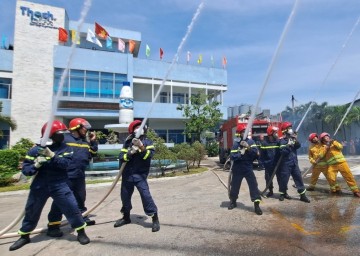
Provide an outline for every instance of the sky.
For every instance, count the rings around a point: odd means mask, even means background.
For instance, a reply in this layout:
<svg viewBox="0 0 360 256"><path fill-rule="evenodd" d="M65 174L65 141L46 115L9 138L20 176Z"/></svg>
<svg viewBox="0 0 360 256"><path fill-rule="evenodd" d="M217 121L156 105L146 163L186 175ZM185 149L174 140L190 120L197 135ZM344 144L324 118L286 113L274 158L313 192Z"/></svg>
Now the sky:
<svg viewBox="0 0 360 256"><path fill-rule="evenodd" d="M360 1L355 0L210 0L205 0L203 8L195 23L191 33L187 39L179 56L179 63L186 63L186 52L191 51L190 64L196 65L199 54L203 56L202 67L212 67L211 56L213 56L215 68L222 68L222 57L226 56L227 62L228 89L224 96L224 106L229 107L239 105L258 105L262 109L270 109L272 115L292 106L292 95L294 95L294 107L314 101L319 104L326 102L330 105L339 105L352 102L360 89ZM105 28L110 27L141 32L142 41L138 58L146 58L145 51L147 43L152 51L149 59L159 60L159 47L164 50L163 61L171 62L201 1L202 0L157 0L145 1L93 0L85 22L90 23L97 22ZM3 13L0 17L0 35L6 35L11 43L13 39L15 0L0 0L0 9ZM83 4L83 0L32 0L32 2L65 8L70 19L75 21L79 19ZM294 11L286 34L284 30L292 10ZM277 47L283 34L282 47ZM295 1L297 8L293 9Z"/></svg>

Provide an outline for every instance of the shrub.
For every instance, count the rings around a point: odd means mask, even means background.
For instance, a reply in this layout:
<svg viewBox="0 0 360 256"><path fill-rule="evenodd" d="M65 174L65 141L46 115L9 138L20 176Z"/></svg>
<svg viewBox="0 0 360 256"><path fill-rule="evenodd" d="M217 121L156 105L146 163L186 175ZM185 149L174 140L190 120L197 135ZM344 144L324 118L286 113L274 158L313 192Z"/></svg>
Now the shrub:
<svg viewBox="0 0 360 256"><path fill-rule="evenodd" d="M26 154L26 153L36 144L29 139L23 138L21 138L11 149L16 151L18 152L20 156L20 160L23 160L25 158Z"/></svg>
<svg viewBox="0 0 360 256"><path fill-rule="evenodd" d="M218 143L215 141L211 141L207 143L206 146L207 155L210 157L213 157L218 155L219 147Z"/></svg>
<svg viewBox="0 0 360 256"><path fill-rule="evenodd" d="M15 170L17 170L19 165L20 155L16 150L6 149L8 150L0 150L0 166L3 165L4 165Z"/></svg>

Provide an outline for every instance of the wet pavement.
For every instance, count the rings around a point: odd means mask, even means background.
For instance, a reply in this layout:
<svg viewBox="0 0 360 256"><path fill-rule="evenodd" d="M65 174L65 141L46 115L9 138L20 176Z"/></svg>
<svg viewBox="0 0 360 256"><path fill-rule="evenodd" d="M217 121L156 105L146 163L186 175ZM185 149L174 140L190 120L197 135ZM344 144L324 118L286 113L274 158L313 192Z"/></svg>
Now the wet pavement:
<svg viewBox="0 0 360 256"><path fill-rule="evenodd" d="M229 203L226 190L222 182L227 184L228 174L217 162L217 158L210 158L202 163L209 167L209 171L195 175L172 178L149 179L151 192L158 207L161 230L155 233L151 233L151 219L144 215L139 195L136 191L133 197L132 223L119 228L113 228L114 222L121 217L119 210L121 206L118 184L110 195L92 214L97 224L86 229L92 243L82 246L77 242L75 233L67 226L62 228L65 234L62 238L52 239L43 234L35 234L31 236L33 242L16 251L9 253L8 248L17 238L0 239L0 255L155 255L359 255L360 247L359 239L360 233L360 198L354 198L342 178L339 178L344 194L333 196L329 194L326 180L320 178L316 191L306 193L311 200L310 204L301 202L291 179L289 185L289 193L294 199L279 202L277 192L273 198L263 199L261 206L264 215L259 216L254 213L253 204L250 200L247 184L244 179L240 192L237 208L230 211L227 207ZM7 226L19 213L23 208L27 197L27 192L18 192L0 193L0 228ZM88 186L88 208L97 203L110 188L110 183ZM354 172L357 181L360 185L360 158L348 157L348 161ZM265 188L264 171L255 171L261 191ZM46 217L51 201L45 207L38 227L46 227ZM309 164L305 156L299 156L301 170L308 168ZM10 232L15 232L19 227L18 223ZM303 180L308 183L309 175ZM275 181L275 192L278 187Z"/></svg>

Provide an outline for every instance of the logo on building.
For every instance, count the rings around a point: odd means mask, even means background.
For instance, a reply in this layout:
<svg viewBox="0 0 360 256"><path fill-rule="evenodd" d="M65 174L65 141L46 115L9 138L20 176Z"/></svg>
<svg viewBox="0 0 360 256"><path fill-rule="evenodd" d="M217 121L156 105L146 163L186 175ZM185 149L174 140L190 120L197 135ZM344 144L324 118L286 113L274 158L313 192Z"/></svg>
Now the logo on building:
<svg viewBox="0 0 360 256"><path fill-rule="evenodd" d="M41 27L48 28L58 29L58 27L55 27L53 23L53 21L56 21L56 17L55 19L54 16L50 11L45 12L35 11L29 8L30 7L20 6L20 9L23 16L26 16L30 18L30 25L35 26Z"/></svg>

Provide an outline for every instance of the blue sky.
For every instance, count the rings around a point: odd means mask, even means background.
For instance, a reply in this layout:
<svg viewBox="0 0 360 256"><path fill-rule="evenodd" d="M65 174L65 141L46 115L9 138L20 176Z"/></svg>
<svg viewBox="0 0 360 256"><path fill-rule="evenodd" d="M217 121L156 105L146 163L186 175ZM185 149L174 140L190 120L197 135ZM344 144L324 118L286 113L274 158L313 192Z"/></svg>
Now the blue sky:
<svg viewBox="0 0 360 256"><path fill-rule="evenodd" d="M319 103L326 102L330 105L346 104L352 101L360 88L360 25L349 35L360 16L360 0L299 0L293 21L284 40L271 76L259 105L263 109L270 109L273 115L291 105L291 95L295 97L295 106L313 101ZM179 63L186 63L186 51L190 51L192 55L191 63L195 65L199 53L203 56L202 66L211 67L211 55L214 59L215 66L220 68L223 55L227 57L228 90L225 94L224 105L229 106L244 104L255 105L259 98L270 63L278 44L279 40L294 4L296 0L225 0L219 1L207 0L203 9L180 55ZM141 33L142 39L139 58L145 58L145 45L149 45L151 49L151 59L159 59L159 47L165 51L163 61L171 62L197 8L201 0L161 0L143 1L94 0L85 21L89 23L97 22L104 27L112 27L127 30L134 30ZM0 7L2 11L0 23L0 35L7 35L12 42L14 24L15 0L0 0ZM33 0L33 2L62 7L66 9L71 20L79 20L83 1L55 0ZM345 47L345 39L349 39Z"/></svg>

